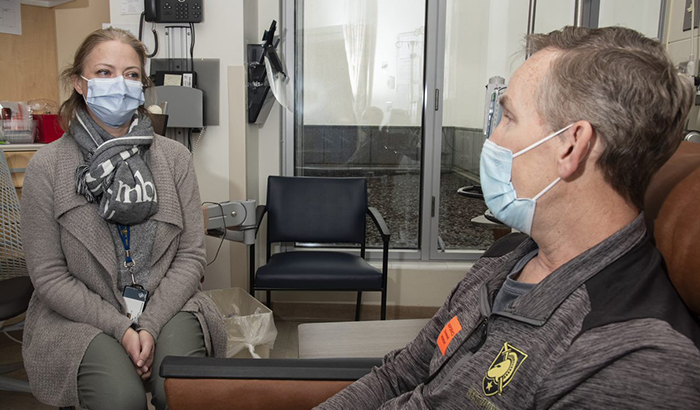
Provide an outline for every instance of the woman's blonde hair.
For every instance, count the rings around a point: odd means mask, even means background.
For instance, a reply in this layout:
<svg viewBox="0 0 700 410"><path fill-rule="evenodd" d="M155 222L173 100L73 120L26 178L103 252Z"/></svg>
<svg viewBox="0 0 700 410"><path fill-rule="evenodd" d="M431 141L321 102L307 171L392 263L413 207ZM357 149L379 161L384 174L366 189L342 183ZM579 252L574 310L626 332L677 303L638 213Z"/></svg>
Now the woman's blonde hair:
<svg viewBox="0 0 700 410"><path fill-rule="evenodd" d="M78 77L82 75L85 63L94 49L101 43L108 41L117 41L131 46L138 56L140 61L141 75L141 81L145 89L151 85L151 80L145 75L145 66L147 55L146 47L130 33L122 29L110 27L110 28L97 30L88 35L77 50L74 57L73 63L63 70L60 77L62 84L68 89L72 89L71 95L61 106L58 113L60 124L64 131L68 131L71 122L79 108L86 108L84 97L73 88L73 78ZM147 111L143 106L139 106L139 113L148 115Z"/></svg>

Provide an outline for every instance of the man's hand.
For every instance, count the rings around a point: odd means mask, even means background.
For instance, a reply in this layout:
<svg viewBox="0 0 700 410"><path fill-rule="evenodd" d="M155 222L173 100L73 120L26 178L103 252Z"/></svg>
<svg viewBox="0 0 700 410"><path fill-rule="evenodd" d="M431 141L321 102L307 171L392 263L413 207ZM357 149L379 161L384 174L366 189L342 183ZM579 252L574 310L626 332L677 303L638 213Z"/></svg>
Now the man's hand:
<svg viewBox="0 0 700 410"><path fill-rule="evenodd" d="M152 335L148 331L142 330L138 332L138 336L140 343L140 352L138 356L138 360L135 362L138 372L143 380L147 380L151 374L151 367L154 359L155 341Z"/></svg>
<svg viewBox="0 0 700 410"><path fill-rule="evenodd" d="M128 328L126 332L125 332L121 341L121 344L134 364L136 364L140 354L141 350L141 342L138 334L133 328Z"/></svg>

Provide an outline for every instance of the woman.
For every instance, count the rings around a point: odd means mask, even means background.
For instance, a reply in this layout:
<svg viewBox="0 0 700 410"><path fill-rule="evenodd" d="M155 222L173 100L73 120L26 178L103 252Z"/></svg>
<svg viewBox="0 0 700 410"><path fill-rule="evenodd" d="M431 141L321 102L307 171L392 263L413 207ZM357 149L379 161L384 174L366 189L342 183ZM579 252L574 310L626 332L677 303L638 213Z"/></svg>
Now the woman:
<svg viewBox="0 0 700 410"><path fill-rule="evenodd" d="M158 409L166 408L162 379L156 374L165 355L196 356L225 355L225 336L222 317L211 301L198 290L205 265L204 231L196 178L190 154L180 143L155 135L143 107L143 88L149 83L144 71L146 56L145 46L124 30L111 28L92 32L77 50L73 65L62 73L63 80L75 89L59 111L66 135L38 151L27 168L22 200L22 233L28 268L35 290L27 312L23 349L24 362L34 395L43 402L58 406L78 405L88 409L146 409L146 383ZM138 309L145 298L145 308Z"/></svg>

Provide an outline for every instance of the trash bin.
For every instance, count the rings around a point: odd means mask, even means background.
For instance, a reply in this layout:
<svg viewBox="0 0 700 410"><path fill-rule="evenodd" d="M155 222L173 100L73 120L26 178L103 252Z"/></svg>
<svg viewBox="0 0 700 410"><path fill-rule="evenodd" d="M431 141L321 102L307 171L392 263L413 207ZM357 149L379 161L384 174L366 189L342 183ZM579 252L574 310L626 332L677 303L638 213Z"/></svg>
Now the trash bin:
<svg viewBox="0 0 700 410"><path fill-rule="evenodd" d="M272 311L241 288L230 288L207 291L203 292L212 299L223 314L227 333L227 357L246 358L268 358L277 336L277 330L275 326Z"/></svg>

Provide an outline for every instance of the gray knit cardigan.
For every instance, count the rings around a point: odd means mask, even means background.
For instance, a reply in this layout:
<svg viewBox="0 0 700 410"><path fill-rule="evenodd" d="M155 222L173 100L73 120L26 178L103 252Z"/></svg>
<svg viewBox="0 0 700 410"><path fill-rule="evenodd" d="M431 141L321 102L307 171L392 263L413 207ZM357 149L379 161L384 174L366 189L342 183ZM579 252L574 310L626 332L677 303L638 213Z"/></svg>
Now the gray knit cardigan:
<svg viewBox="0 0 700 410"><path fill-rule="evenodd" d="M77 382L78 368L88 346L95 336L102 332L120 341L130 324L123 299L117 288L118 263L108 223L99 216L97 207L87 203L83 196L76 194L74 183L75 168L82 162L82 155L74 139L65 134L61 139L39 150L28 165L22 196L22 236L30 277L35 288L26 316L22 353L32 392L40 401L57 406L78 405ZM191 155L181 144L157 135L151 147L150 167L158 190L159 211L151 218L157 222L157 231L151 257L152 265L146 287L151 296L139 324L157 339L160 329L179 311L193 312L197 316L204 331L207 350L211 356L224 357L226 349L226 336L222 316L211 300L200 292L200 282L206 263L203 221L197 182Z"/></svg>

